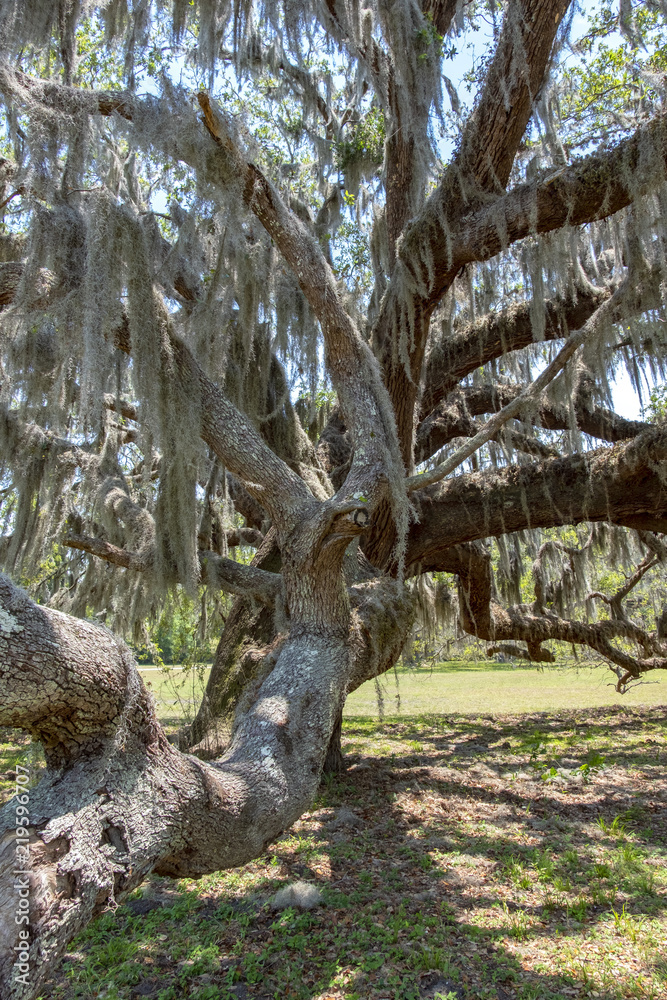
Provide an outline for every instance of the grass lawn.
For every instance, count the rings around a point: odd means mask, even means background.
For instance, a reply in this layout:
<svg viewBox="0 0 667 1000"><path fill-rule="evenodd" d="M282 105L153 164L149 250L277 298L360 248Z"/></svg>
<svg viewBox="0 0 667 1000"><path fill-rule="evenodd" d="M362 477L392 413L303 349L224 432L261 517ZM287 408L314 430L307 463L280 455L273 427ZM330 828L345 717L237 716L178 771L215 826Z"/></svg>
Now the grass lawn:
<svg viewBox="0 0 667 1000"><path fill-rule="evenodd" d="M151 876L124 906L101 917L73 942L60 970L43 991L43 1000L139 1000L219 1000L273 998L300 1000L567 1000L582 998L657 1000L667 997L667 709L660 707L633 707L624 701L621 707L522 713L431 714L380 721L369 716L345 719L343 741L349 770L325 781L312 808L261 857L239 869L178 882ZM274 908L275 890L302 880L319 889L321 904L310 910ZM28 753L27 744L15 732L0 732L0 773Z"/></svg>
<svg viewBox="0 0 667 1000"><path fill-rule="evenodd" d="M526 666L514 667L487 662L478 663L452 662L440 665L435 669L400 669L383 677L380 684L384 712L387 717L411 716L427 713L531 712L609 706L667 705L667 672L659 671L621 697L613 688L614 677L606 666L570 667L548 666L542 669ZM142 669L142 676L155 695L160 716L165 724L175 727L184 716L191 715L202 694L210 668L202 667L194 671ZM345 708L346 717L366 716L377 717L379 712L376 684L371 680L349 696Z"/></svg>
<svg viewBox="0 0 667 1000"><path fill-rule="evenodd" d="M622 705L667 705L667 672L658 670L645 681L621 696L614 689L615 677L606 666L582 667L547 666L543 669L526 666L514 667L502 664L452 662L440 665L432 671L421 668L410 670L403 668L382 678L381 686L385 713L393 715L398 712L410 716L423 713L528 712ZM378 715L378 698L375 681L363 685L349 696L345 708L346 716Z"/></svg>

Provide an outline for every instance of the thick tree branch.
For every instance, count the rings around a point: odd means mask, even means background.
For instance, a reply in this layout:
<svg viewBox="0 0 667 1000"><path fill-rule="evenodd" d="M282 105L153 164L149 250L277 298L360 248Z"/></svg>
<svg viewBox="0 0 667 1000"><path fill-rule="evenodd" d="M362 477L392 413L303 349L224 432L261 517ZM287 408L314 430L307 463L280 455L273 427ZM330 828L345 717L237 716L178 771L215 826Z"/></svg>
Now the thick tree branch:
<svg viewBox="0 0 667 1000"><path fill-rule="evenodd" d="M387 138L385 149L385 215L390 269L394 266L397 243L409 219L413 217L421 206L424 195L423 188L415 191L415 179L422 179L425 164L419 162L428 146L429 106L426 100L410 107L407 122L404 117L403 91L411 85L411 81L400 79L396 73L395 62L385 58L386 98L388 107ZM448 32L457 7L457 0L429 0L421 5L429 26L443 37ZM384 17L383 31L391 49L395 51L401 46L415 44L414 39L406 39L401 31L396 38L392 17ZM371 66L382 61L382 55L366 60Z"/></svg>
<svg viewBox="0 0 667 1000"><path fill-rule="evenodd" d="M129 569L134 571L143 572L151 568L153 561L152 552L139 554L112 544L102 539L72 533L67 535L61 540L64 546L89 553L119 567Z"/></svg>
<svg viewBox="0 0 667 1000"><path fill-rule="evenodd" d="M497 358L526 347L535 342L530 313L530 303L524 302L498 312L489 312L485 316L437 342L427 358L423 393L421 401L421 420L426 420L437 404L456 388L459 382L478 368ZM565 298L547 300L544 304L544 340L566 338L571 331L581 329L597 309L615 293L614 286L599 288L587 285L577 289ZM610 315L610 321L617 322L653 309L659 309L662 303L659 272L650 271L633 282L619 302L619 308Z"/></svg>
<svg viewBox="0 0 667 1000"><path fill-rule="evenodd" d="M280 574L264 570L252 565L245 565L224 557L219 556L212 552L201 552L199 557L202 568L202 583L219 588L233 594L253 597L265 604L272 606L281 590L282 582Z"/></svg>
<svg viewBox="0 0 667 1000"><path fill-rule="evenodd" d="M192 877L245 863L257 855L308 807L316 790L329 737L339 710L350 661L345 638L325 630L286 638L274 668L240 726L225 757L211 765L181 754L167 743L131 658L106 630L35 605L4 580L0 582L0 680L5 697L0 708L0 724L24 727L48 745L47 772L30 795L31 942L29 987L11 981L17 935L13 906L0 909L0 992L9 1000L36 997L44 980L72 937L105 908L117 904L152 871L176 877ZM6 835L0 853L0 884L6 887L17 864L14 837ZM0 828L4 834L15 828L16 814L12 802L0 812Z"/></svg>
<svg viewBox="0 0 667 1000"><path fill-rule="evenodd" d="M555 655L549 650L545 649L539 644L530 642L525 648L519 647L514 644L508 643L497 645L488 646L486 649L486 655L490 658L498 654L500 654L505 657L524 659L530 662L543 662L554 663L556 659Z"/></svg>
<svg viewBox="0 0 667 1000"><path fill-rule="evenodd" d="M412 462L413 419L432 311L464 263L452 251L452 223L491 193L504 188L521 139L531 114L532 102L542 82L558 27L569 6L569 0L548 3L543 0L522 0L507 6L503 28L481 97L465 128L460 149L439 185L413 223L409 224L402 235L393 282L385 297L373 333L395 414L404 461L409 468Z"/></svg>
<svg viewBox="0 0 667 1000"><path fill-rule="evenodd" d="M451 256L461 266L465 263L488 260L509 245L531 234L547 233L566 225L575 226L608 217L659 186L665 180L667 160L667 113L657 116L608 152L594 155L561 170L544 180L520 185L488 206L483 207L460 220L451 244Z"/></svg>
<svg viewBox="0 0 667 1000"><path fill-rule="evenodd" d="M491 609L492 622L488 634L479 634L480 638L494 640L522 640L537 644L551 640L555 640L587 646L621 669L624 675L635 678L654 669L667 669L667 649L642 630L628 623L611 620L587 623L565 619L545 611L539 614L523 606L503 608L492 602ZM654 647L654 656L636 657L615 645L612 640L620 638L633 641L642 647L648 645ZM619 679L618 690L626 682Z"/></svg>
<svg viewBox="0 0 667 1000"><path fill-rule="evenodd" d="M501 427L509 420L519 415L522 410L530 408L539 398L542 392L562 370L581 345L590 338L600 325L607 322L625 296L626 286L621 286L608 301L602 304L581 329L570 335L556 357L551 361L531 384L525 387L499 411L487 420L483 427L468 441L463 444L450 456L435 468L407 480L407 489L411 491L425 487L440 480L453 471L467 458L498 433Z"/></svg>
<svg viewBox="0 0 667 1000"><path fill-rule="evenodd" d="M190 382L193 391L201 391L202 413L202 437L231 473L243 482L246 488L270 514L276 523L283 521L288 513L305 504L310 508L314 502L311 492L301 478L267 446L248 418L234 407L217 385L206 376L190 351L182 342L172 338L178 370L186 385Z"/></svg>
<svg viewBox="0 0 667 1000"><path fill-rule="evenodd" d="M505 7L505 16L497 48L486 76L483 91L465 128L456 164L464 178L470 177L480 191L502 190L507 183L517 150L526 128L547 67L558 28L570 5L570 0L521 0ZM443 185L435 194L436 200L447 196ZM463 196L475 198L473 185Z"/></svg>
<svg viewBox="0 0 667 1000"><path fill-rule="evenodd" d="M264 536L260 530L252 527L240 527L242 528L227 529L226 534L226 543L229 548L234 548L243 545L258 548L264 540Z"/></svg>
<svg viewBox="0 0 667 1000"><path fill-rule="evenodd" d="M453 393L435 408L419 426L416 439L415 456L417 462L424 462L455 437L473 437L480 429L473 417L498 411L518 397L523 390L520 386L501 384L490 384L482 386L466 386ZM628 420L603 407L592 407L587 400L576 397L573 409L577 428L584 433L593 437L614 443L632 438L649 429L651 425L641 421ZM531 423L549 430L566 430L572 428L572 415L567 408L547 401L542 401L534 413L527 415ZM517 448L525 450L517 441Z"/></svg>
<svg viewBox="0 0 667 1000"><path fill-rule="evenodd" d="M0 684L3 694L0 710L0 725L24 728L42 742L49 761L59 762L77 757L90 745L103 740L115 731L131 680L133 661L129 651L102 626L35 605L4 576L0 576Z"/></svg>
<svg viewBox="0 0 667 1000"><path fill-rule="evenodd" d="M480 426L475 417L497 412L518 397L524 387L509 384L496 383L484 385L461 386L455 389L424 418L418 427L415 445L415 462L424 462L455 438L472 438L479 432ZM627 419L601 406L594 406L583 392L574 398L573 410L544 399L534 411L520 415L536 426L549 430L565 430L573 428L572 411L578 429L589 436L614 443L629 439L651 428L649 423ZM350 452L349 440L339 414L333 414L320 439L319 450L333 481L337 481L337 467L349 462ZM511 430L511 447L543 459L555 454L552 447L516 429ZM492 440L503 441L503 431L493 436Z"/></svg>
<svg viewBox="0 0 667 1000"><path fill-rule="evenodd" d="M477 543L458 547L459 560L455 570L458 577L460 621L462 628L470 634L495 644L504 641L525 641L527 646L527 658L536 661L550 661L550 653L540 647L543 642L555 640L590 647L616 667L617 689L622 693L628 681L654 669L667 669L667 648L652 635L627 620L600 621L592 624L564 619L546 609L520 605L504 608L494 600L490 554L485 547ZM639 646L646 655L636 658L613 643L615 639L630 640ZM498 648L494 645L488 655Z"/></svg>
<svg viewBox="0 0 667 1000"><path fill-rule="evenodd" d="M422 215L406 233L405 246L406 259L420 260L420 234L433 230L429 245L429 268L415 278L415 287L424 289L419 294L423 309L431 310L450 286L452 278L465 264L488 260L515 242L529 235L549 232L567 225L574 226L608 217L659 186L665 180L667 165L667 113L658 115L608 152L592 155L545 178L521 185L483 205L461 213L455 219L450 215L450 228L445 232L433 216L436 193L429 200Z"/></svg>
<svg viewBox="0 0 667 1000"><path fill-rule="evenodd" d="M523 302L503 310L490 312L480 319L436 343L427 358L423 392L420 403L421 420L426 419L428 414L455 389L461 380L483 365L510 352L520 350L535 342L529 302ZM576 290L573 296L562 299L546 300L544 304L544 341L565 338L571 331L580 329L600 305L613 294L613 288L596 289L588 286Z"/></svg>
<svg viewBox="0 0 667 1000"><path fill-rule="evenodd" d="M104 399L104 404L106 408L118 413L124 418L136 421L139 419L139 410L135 405L128 401L109 394L105 394Z"/></svg>
<svg viewBox="0 0 667 1000"><path fill-rule="evenodd" d="M441 569L441 558L449 559L450 547L461 543L533 527L550 527L587 521L608 521L623 526L661 532L667 531L667 495L660 475L667 460L667 434L657 427L628 442L586 453L488 472L459 475L417 494L419 521L410 528L407 562L427 571Z"/></svg>
<svg viewBox="0 0 667 1000"><path fill-rule="evenodd" d="M227 478L228 489L235 508L245 519L250 528L261 530L263 524L267 518L267 514L259 502L248 492L239 479L228 473Z"/></svg>
<svg viewBox="0 0 667 1000"><path fill-rule="evenodd" d="M242 564L209 551L200 551L199 557L202 574L201 580L204 584L236 595L251 596L267 604L273 604L281 586L280 574L265 571L255 566ZM153 565L153 553L138 554L119 547L100 539L81 535L69 534L62 540L65 546L92 554L116 566L140 572L150 571Z"/></svg>

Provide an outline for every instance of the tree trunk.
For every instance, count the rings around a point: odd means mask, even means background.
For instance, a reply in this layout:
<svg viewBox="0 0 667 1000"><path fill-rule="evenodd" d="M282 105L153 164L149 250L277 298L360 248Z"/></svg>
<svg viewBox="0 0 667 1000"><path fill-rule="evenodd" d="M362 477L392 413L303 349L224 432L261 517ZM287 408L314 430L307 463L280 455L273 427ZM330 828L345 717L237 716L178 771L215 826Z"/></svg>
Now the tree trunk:
<svg viewBox="0 0 667 1000"><path fill-rule="evenodd" d="M343 772L346 768L341 744L342 726L342 708L335 722L329 743L327 749L323 769L323 774L338 774Z"/></svg>
<svg viewBox="0 0 667 1000"><path fill-rule="evenodd" d="M283 577L289 602L290 631L279 646L274 665L245 714L238 718L230 746L222 759L208 764L171 746L158 723L153 706L127 648L103 628L36 605L6 579L0 577L0 684L5 695L0 711L0 725L22 727L45 746L47 770L38 787L29 793L29 860L30 941L27 979L14 964L14 949L21 944L20 926L14 923L13 874L18 868L15 800L0 812L4 835L0 860L3 894L0 922L0 995L8 1000L32 999L73 936L106 907L115 905L152 871L175 877L193 877L242 864L257 856L308 807L318 787L327 747L340 714L351 672L349 599L342 572L343 553L350 539L343 529L359 533L355 522L344 513L335 536L321 544L331 520L316 512L296 526L282 546Z"/></svg>
<svg viewBox="0 0 667 1000"><path fill-rule="evenodd" d="M256 684L261 670L264 654L275 638L274 609L257 605L252 599L240 597L235 600L217 646L208 682L193 722L182 727L172 740L180 749L195 753L204 759L211 759L219 755L229 742L233 718L239 704Z"/></svg>
<svg viewBox="0 0 667 1000"><path fill-rule="evenodd" d="M271 608L258 605L248 598L236 598L217 647L210 676L200 707L192 724L183 728L175 741L182 750L189 750L205 760L220 754L227 745L236 726L235 720L241 720L257 697L261 685L275 665L284 635L278 632L276 615ZM360 554L350 553L345 566L347 580L362 578L349 592L357 615L351 675L348 684L348 694L363 683L393 668L408 638L414 619L414 610L411 595L392 582L368 575L368 568L359 566ZM345 770L340 745L342 716L334 728L324 764L324 772ZM277 547L267 538L267 543L256 555L253 564L275 573L281 568Z"/></svg>

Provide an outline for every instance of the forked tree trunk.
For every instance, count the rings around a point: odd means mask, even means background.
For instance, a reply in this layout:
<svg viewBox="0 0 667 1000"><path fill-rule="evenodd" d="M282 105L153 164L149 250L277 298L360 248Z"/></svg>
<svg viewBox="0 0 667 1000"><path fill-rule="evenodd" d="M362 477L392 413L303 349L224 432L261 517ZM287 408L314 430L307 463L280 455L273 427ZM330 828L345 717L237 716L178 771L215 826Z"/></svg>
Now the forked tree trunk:
<svg viewBox="0 0 667 1000"><path fill-rule="evenodd" d="M284 637L277 629L283 615L246 597L237 597L220 638L203 698L193 722L181 729L175 742L183 750L188 750L207 760L218 755L226 746L239 719L243 717L258 695L261 685L275 665ZM410 593L389 580L378 577L357 553L348 551L345 566L348 583L355 579L360 580L350 591L354 612L354 629L353 658L346 694L350 693L363 683L393 668L409 636L414 619L414 607ZM325 758L324 773L337 773L345 769L341 745L342 714L334 727ZM267 538L267 543L258 552L252 564L271 572L280 572L280 556L274 541Z"/></svg>
<svg viewBox="0 0 667 1000"><path fill-rule="evenodd" d="M341 717L345 692L392 666L400 653L414 613L411 598L390 581L378 580L351 588L353 616L333 545L328 547L322 560L297 574L292 603L292 627L253 703L237 721L231 744L222 759L207 763L169 744L128 649L104 628L37 605L0 576L0 682L3 691L0 725L22 727L43 743L48 767L38 786L29 792L29 865L17 848L15 799L0 812L4 836L0 843L0 996L9 1000L32 999L71 940L94 916L117 904L152 871L174 877L193 877L244 863L257 856L308 807L316 792L323 766L339 770ZM15 921L23 877L28 877L31 934L26 976L15 962L21 927ZM14 879L14 871L28 867L29 875ZM287 566L288 584L296 578Z"/></svg>

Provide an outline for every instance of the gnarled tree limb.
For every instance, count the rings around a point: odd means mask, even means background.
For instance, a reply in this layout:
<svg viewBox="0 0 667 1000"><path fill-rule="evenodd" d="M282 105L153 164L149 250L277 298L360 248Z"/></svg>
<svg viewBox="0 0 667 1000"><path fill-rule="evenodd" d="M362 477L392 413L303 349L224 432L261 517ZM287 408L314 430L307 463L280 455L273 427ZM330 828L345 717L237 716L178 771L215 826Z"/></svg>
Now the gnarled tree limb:
<svg viewBox="0 0 667 1000"><path fill-rule="evenodd" d="M587 521L608 521L623 526L661 532L667 531L667 496L658 469L667 462L667 434L660 427L645 432L630 441L607 448L526 465L513 465L501 470L459 475L417 494L419 522L412 525L409 537L407 562L428 571L440 569L440 560L454 545L533 527L550 527Z"/></svg>
<svg viewBox="0 0 667 1000"><path fill-rule="evenodd" d="M601 305L580 330L570 335L556 356L543 370L531 384L525 387L499 411L487 420L483 427L468 441L463 444L450 456L435 468L409 478L406 483L408 491L420 489L437 482L456 469L460 464L494 436L507 421L518 415L524 409L528 409L538 401L542 392L562 370L581 345L593 334L599 325L608 321L608 316L614 313L625 292L625 286L620 286L612 297Z"/></svg>
<svg viewBox="0 0 667 1000"><path fill-rule="evenodd" d="M489 312L483 317L435 343L427 358L423 392L420 403L421 420L425 419L432 410L456 388L459 382L478 368L507 353L527 347L535 341L529 303L521 303L502 310ZM613 287L597 289L589 286L576 289L575 293L564 298L547 300L544 304L544 340L563 339L573 330L579 330L600 305L613 294Z"/></svg>
<svg viewBox="0 0 667 1000"><path fill-rule="evenodd" d="M425 461L455 437L472 437L479 431L479 427L472 417L499 411L520 395L523 387L504 384L488 384L480 386L463 387L439 404L419 426L416 442L415 457L418 462ZM573 410L577 428L584 433L596 438L614 443L632 438L649 429L651 425L646 422L626 419L603 407L595 407L583 399L575 398ZM549 430L566 430L571 428L572 416L567 408L558 406L543 399L533 413L527 415L531 423Z"/></svg>
<svg viewBox="0 0 667 1000"><path fill-rule="evenodd" d="M281 587L281 579L279 574L265 571L254 566L243 564L209 551L200 551L201 581L206 585L234 594L253 597L272 606ZM153 565L153 551L138 554L119 547L102 539L73 534L63 537L63 545L86 552L117 566L139 572L149 571Z"/></svg>
<svg viewBox="0 0 667 1000"><path fill-rule="evenodd" d="M403 458L408 469L412 463L413 416L416 403L431 314L465 261L452 251L452 205L461 214L504 187L531 112L532 102L543 80L558 27L569 6L569 0L547 3L542 0L522 0L507 7L503 26L480 100L465 128L459 152L416 219L403 232L395 271L402 279L393 281L385 298L373 332L396 417Z"/></svg>
<svg viewBox="0 0 667 1000"><path fill-rule="evenodd" d="M306 631L285 641L276 664L223 759L210 765L182 754L168 745L130 655L106 630L38 606L0 578L0 684L9 697L0 705L0 724L23 727L45 743L48 760L55 761L30 796L31 921L30 984L25 988L11 978L18 931L8 899L0 910L0 983L3 997L19 1000L36 995L46 975L71 939L95 915L121 899L152 870L178 877L193 877L250 860L303 812L313 797L349 667L345 639L332 633ZM12 837L4 840L0 859L1 885L10 885L16 862ZM0 812L2 829L16 825L12 803ZM288 687L293 694L288 705L283 696Z"/></svg>

